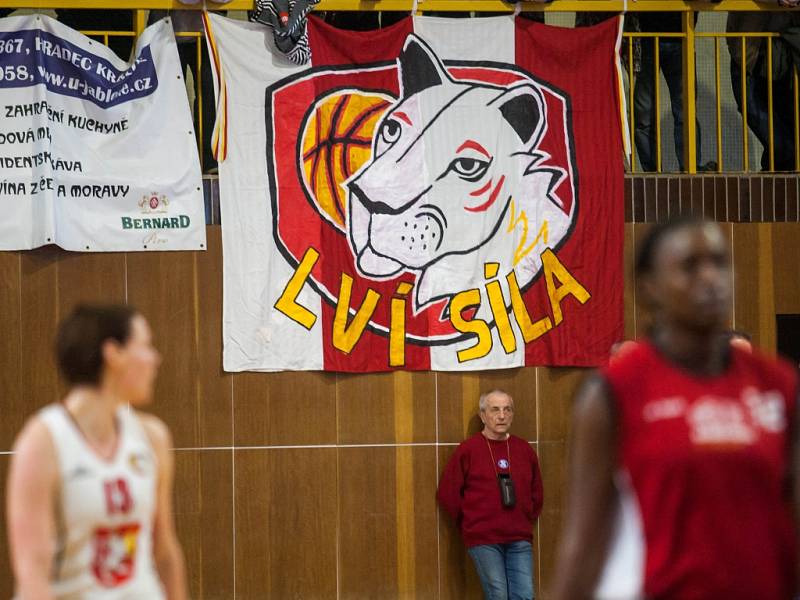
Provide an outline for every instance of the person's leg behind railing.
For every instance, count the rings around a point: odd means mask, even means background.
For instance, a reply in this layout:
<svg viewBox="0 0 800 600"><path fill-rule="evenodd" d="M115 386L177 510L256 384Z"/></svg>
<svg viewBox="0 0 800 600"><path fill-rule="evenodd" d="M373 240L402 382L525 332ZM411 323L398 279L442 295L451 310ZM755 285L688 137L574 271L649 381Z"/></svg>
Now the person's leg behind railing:
<svg viewBox="0 0 800 600"><path fill-rule="evenodd" d="M682 40L675 38L660 39L659 49L660 59L660 67L666 81L670 97L670 101L674 124L673 135L676 155L680 171L685 171L684 158L684 127L682 53ZM698 170L702 170L701 151L701 130L699 119L696 118L696 157Z"/></svg>
<svg viewBox="0 0 800 600"><path fill-rule="evenodd" d="M642 171L655 171L657 167L656 162L656 143L660 142L656 139L655 114L655 65L654 38L642 38L642 47L641 69L634 83L634 139L638 157L638 163Z"/></svg>
<svg viewBox="0 0 800 600"><path fill-rule="evenodd" d="M768 166L769 121L767 103L767 81L763 78L748 74L745 79L746 95L746 109L747 125L765 149L760 162L762 170ZM733 95L739 114L742 114L743 102L742 87L741 66L731 59L730 69ZM743 132L745 136L750 132Z"/></svg>
<svg viewBox="0 0 800 600"><path fill-rule="evenodd" d="M794 92L792 86L792 75L790 70L787 76L773 83L773 129L774 151L774 171L793 171L795 167L794 126ZM766 151L768 161L769 150L767 146Z"/></svg>

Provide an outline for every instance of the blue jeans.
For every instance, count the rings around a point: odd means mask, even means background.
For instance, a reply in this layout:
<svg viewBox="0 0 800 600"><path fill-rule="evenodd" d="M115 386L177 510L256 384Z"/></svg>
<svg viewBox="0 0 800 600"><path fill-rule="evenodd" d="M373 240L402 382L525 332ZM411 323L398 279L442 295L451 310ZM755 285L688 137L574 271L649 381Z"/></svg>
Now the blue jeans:
<svg viewBox="0 0 800 600"><path fill-rule="evenodd" d="M531 543L526 541L517 541L503 544L480 545L469 548L468 552L475 564L478 575L481 582L486 600L534 600L532 562L532 552Z"/></svg>
<svg viewBox="0 0 800 600"><path fill-rule="evenodd" d="M653 171L657 170L656 135L655 74L655 43L654 39L642 39L642 62L641 71L635 79L634 90L634 139L639 158L639 163L642 171ZM684 170L682 63L682 40L664 38L659 40L659 67L665 78L669 92L670 102L674 125L674 144L680 171ZM701 142L700 125L696 122L696 133L697 162L699 167Z"/></svg>

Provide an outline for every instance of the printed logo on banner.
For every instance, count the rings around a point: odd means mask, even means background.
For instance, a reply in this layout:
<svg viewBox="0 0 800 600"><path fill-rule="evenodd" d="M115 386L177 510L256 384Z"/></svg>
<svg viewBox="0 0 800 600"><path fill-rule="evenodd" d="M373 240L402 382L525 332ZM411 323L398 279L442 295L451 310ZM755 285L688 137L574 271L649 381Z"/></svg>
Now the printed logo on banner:
<svg viewBox="0 0 800 600"><path fill-rule="evenodd" d="M168 214L168 207L170 202L166 195L156 192L152 192L143 196L136 204L140 210L139 214L147 216L134 217L126 216L121 217L121 227L125 230L129 229L162 230L188 228L191 224L190 216L183 214L176 216L156 216Z"/></svg>
<svg viewBox="0 0 800 600"><path fill-rule="evenodd" d="M148 195L144 195L137 205L143 210L141 212L146 214L154 212L165 213L167 212L166 208L169 204L169 201L166 196L157 192L153 192Z"/></svg>
<svg viewBox="0 0 800 600"><path fill-rule="evenodd" d="M558 259L558 250L571 234L578 211L577 176L571 138L570 103L565 94L514 65L486 62L442 61L422 39L412 33L396 63L310 69L267 88L267 158L276 244L295 271L274 308L309 329L319 317L296 300L306 283L336 308L330 337L335 348L349 354L367 329L388 337L390 366L403 366L405 344L447 345L474 337L475 343L457 351L459 363L483 357L492 350L491 328L496 327L506 354L541 337L565 319L560 304L567 295L587 303L591 294ZM550 304L535 315L522 295L541 278ZM316 240L308 237L317 227L322 231Z"/></svg>
<svg viewBox="0 0 800 600"><path fill-rule="evenodd" d="M146 231L142 241L145 248L167 243L169 241L164 235L168 230L188 229L191 225L191 218L185 214L174 216L167 216L170 202L166 195L154 191L142 196L136 204L140 209L138 217L121 216L121 229L126 230L136 229Z"/></svg>

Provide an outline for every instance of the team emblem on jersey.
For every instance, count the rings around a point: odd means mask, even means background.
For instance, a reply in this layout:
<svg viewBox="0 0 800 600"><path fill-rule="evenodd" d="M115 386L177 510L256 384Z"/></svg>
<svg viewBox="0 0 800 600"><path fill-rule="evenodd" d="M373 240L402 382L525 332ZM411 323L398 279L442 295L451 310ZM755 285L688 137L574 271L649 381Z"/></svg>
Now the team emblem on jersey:
<svg viewBox="0 0 800 600"><path fill-rule="evenodd" d="M777 390L761 391L753 387L745 387L739 398L708 394L701 396L691 403L685 397L677 396L653 400L645 404L642 409L642 419L648 423L676 419L683 419L687 425L691 442L699 446L736 446L753 445L763 434L782 434L787 427L784 396Z"/></svg>
<svg viewBox="0 0 800 600"><path fill-rule="evenodd" d="M489 62L443 61L424 40L411 33L395 63L313 68L267 88L267 165L273 205L273 232L277 245L290 264L298 269L312 249L320 260L308 267L307 282L334 306L373 290L385 298L408 295L411 313L405 324L404 339L426 344L450 343L465 337L449 319L450 301L459 293L475 289L482 296L469 317L494 321L489 299L483 297L487 277L497 277L509 306L511 276L518 295L533 284L543 269L543 252L557 252L571 233L577 214L578 200L569 97L513 64ZM391 311L373 307L364 320L373 332L389 333Z"/></svg>
<svg viewBox="0 0 800 600"><path fill-rule="evenodd" d="M113 588L128 582L133 576L135 571L137 546L140 526L137 522L111 528L99 528L95 530L93 541L93 549L92 570L98 583L104 587Z"/></svg>

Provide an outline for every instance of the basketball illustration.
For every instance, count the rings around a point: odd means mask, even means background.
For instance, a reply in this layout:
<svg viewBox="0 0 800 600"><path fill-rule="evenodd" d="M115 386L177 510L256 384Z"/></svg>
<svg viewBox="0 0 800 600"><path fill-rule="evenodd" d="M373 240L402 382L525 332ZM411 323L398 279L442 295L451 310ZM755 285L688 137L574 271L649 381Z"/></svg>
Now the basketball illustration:
<svg viewBox="0 0 800 600"><path fill-rule="evenodd" d="M341 229L345 229L347 205L347 194L341 185L370 159L371 155L373 133L383 114L393 101L391 97L381 94L351 90L339 90L320 99L307 117L303 130L300 161L302 166L304 184L323 216Z"/></svg>

